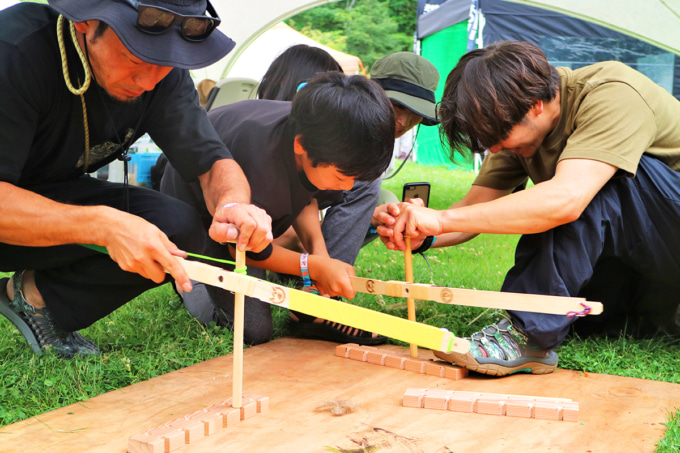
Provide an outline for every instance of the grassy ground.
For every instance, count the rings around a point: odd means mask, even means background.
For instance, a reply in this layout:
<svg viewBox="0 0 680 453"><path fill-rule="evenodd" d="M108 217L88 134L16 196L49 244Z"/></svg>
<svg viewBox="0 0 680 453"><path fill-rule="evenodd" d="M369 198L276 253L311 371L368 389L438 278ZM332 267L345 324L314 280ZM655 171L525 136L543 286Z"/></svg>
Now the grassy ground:
<svg viewBox="0 0 680 453"><path fill-rule="evenodd" d="M12 423L119 388L212 358L230 353L232 349L232 334L223 328L201 326L190 317L168 285L148 292L82 332L101 347L102 356L64 360L49 354L33 355L20 334L6 319L0 317L0 395L0 426ZM616 338L570 338L559 350L561 368L680 383L680 343L663 338L640 340L621 336ZM482 235L466 244L446 250L436 249L428 252L429 266L422 258L414 257L414 281L464 288L498 290L513 260L513 252L519 236L511 235ZM400 195L403 183L426 180L432 184L431 207L442 209L463 196L474 177L473 173L407 164L398 176L383 185ZM420 322L447 328L460 336L467 335L494 321L501 312L470 307L447 306L430 302L419 302L417 316ZM357 275L387 280L403 280L403 254L387 251L378 240L363 249L356 264ZM354 301L360 305L406 318L405 300L359 294ZM680 452L680 409L668 415L666 436L657 445L657 452ZM287 311L275 308L275 337L287 336Z"/></svg>

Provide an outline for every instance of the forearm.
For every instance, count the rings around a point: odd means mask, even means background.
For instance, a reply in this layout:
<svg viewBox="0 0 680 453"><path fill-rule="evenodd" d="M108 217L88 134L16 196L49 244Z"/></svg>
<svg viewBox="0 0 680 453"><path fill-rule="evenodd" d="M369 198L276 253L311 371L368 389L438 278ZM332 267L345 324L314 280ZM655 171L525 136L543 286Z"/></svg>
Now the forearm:
<svg viewBox="0 0 680 453"><path fill-rule="evenodd" d="M552 203L544 197L537 198L532 196L528 189L520 193L509 195L500 200L491 201L468 206L454 208L439 212L438 217L442 233L455 233L466 234L485 233L508 234L522 234L542 232L559 225L562 220L555 216L556 212L552 208Z"/></svg>
<svg viewBox="0 0 680 453"><path fill-rule="evenodd" d="M300 266L300 258L301 254L299 253L274 244L272 244L273 249L269 258L258 261L247 258L246 263L247 265L279 273L298 276L301 275Z"/></svg>
<svg viewBox="0 0 680 453"><path fill-rule="evenodd" d="M42 247L78 243L85 243L106 246L112 224L117 225L116 220L119 214L129 215L105 206L78 206L59 203L37 194L4 182L0 182L0 191L2 195L0 203L0 242L14 245Z"/></svg>
<svg viewBox="0 0 680 453"><path fill-rule="evenodd" d="M475 189L480 196L473 197L477 203L463 202L460 208L441 212L439 220L443 232L516 234L528 234L539 233L576 220L591 201L616 172L616 167L606 163L585 159L565 159L557 165L555 176L551 179L524 190L500 197L501 192L484 189Z"/></svg>
<svg viewBox="0 0 680 453"><path fill-rule="evenodd" d="M250 203L250 188L246 177L238 163L232 159L225 159L215 162L209 171L198 177L200 182L207 208L213 216L215 213L216 209L228 203Z"/></svg>
<svg viewBox="0 0 680 453"><path fill-rule="evenodd" d="M473 239L479 235L475 233L448 233L437 236L435 241L431 248L438 248L454 246L467 242Z"/></svg>
<svg viewBox="0 0 680 453"><path fill-rule="evenodd" d="M328 256L328 254L324 238L322 234L319 217L318 202L314 199L306 206L293 223L294 229L304 249L313 254Z"/></svg>

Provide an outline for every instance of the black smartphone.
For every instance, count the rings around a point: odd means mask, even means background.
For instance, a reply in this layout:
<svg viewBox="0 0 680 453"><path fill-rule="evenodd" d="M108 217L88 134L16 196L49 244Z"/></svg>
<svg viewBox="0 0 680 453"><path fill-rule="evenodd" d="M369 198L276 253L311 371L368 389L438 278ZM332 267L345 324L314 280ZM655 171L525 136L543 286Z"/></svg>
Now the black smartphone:
<svg viewBox="0 0 680 453"><path fill-rule="evenodd" d="M403 187L403 193L402 200L405 202L413 198L418 198L422 199L425 207L428 207L429 202L430 188L430 183L426 182L413 182L411 183L405 183Z"/></svg>

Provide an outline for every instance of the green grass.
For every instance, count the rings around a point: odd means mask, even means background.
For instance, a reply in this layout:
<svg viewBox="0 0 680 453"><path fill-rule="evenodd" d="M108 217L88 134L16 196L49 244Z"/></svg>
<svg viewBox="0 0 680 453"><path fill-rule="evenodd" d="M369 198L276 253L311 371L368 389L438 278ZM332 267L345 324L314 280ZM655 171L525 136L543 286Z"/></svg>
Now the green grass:
<svg viewBox="0 0 680 453"><path fill-rule="evenodd" d="M64 360L49 354L33 355L20 334L4 317L0 317L0 403L0 426L16 422L59 407L84 401L91 397L232 352L232 333L218 327L204 327L193 320L169 286L166 285L146 293L82 332L101 347L102 356ZM569 338L560 348L560 367L571 369L676 383L680 383L680 342L662 338L640 340L623 336L615 338ZM447 249L434 249L427 253L429 265L420 257L414 257L414 281L481 290L499 290L505 274L513 262L513 252L519 237L515 235L481 235L468 243ZM397 176L382 185L400 196L403 182L429 181L432 185L431 206L440 209L446 208L465 194L475 176L470 172L420 166L408 163ZM471 307L451 306L428 302L418 302L417 321L449 329L459 336L468 335L496 319L500 312ZM357 275L386 280L404 280L403 254L389 251L377 240L362 249L356 264ZM353 301L359 305L406 318L405 300L359 294ZM657 445L657 453L680 452L680 407L668 415L666 435ZM285 310L274 307L275 337L288 336Z"/></svg>

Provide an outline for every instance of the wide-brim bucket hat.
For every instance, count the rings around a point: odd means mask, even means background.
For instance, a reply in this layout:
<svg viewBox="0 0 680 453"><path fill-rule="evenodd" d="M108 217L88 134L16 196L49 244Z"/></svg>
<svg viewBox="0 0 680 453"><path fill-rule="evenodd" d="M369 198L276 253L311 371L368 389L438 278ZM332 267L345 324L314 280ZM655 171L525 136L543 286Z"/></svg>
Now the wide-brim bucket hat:
<svg viewBox="0 0 680 453"><path fill-rule="evenodd" d="M423 57L409 52L397 52L376 61L371 69L371 79L379 83L390 99L402 105L417 114L423 117L422 124L428 126L436 125L441 122L437 119L435 95L439 80L439 74L435 66Z"/></svg>
<svg viewBox="0 0 680 453"><path fill-rule="evenodd" d="M172 24L171 29L161 34L148 34L136 26L138 13L134 6L124 0L48 0L49 5L66 18L74 22L84 22L90 20L98 20L106 23L113 29L127 49L139 59L151 64L187 69L200 69L218 61L229 53L235 45L234 41L216 29L204 40L197 42L188 41L182 37L178 23ZM144 0L144 4L164 8L182 15L204 15L207 8L207 0Z"/></svg>

